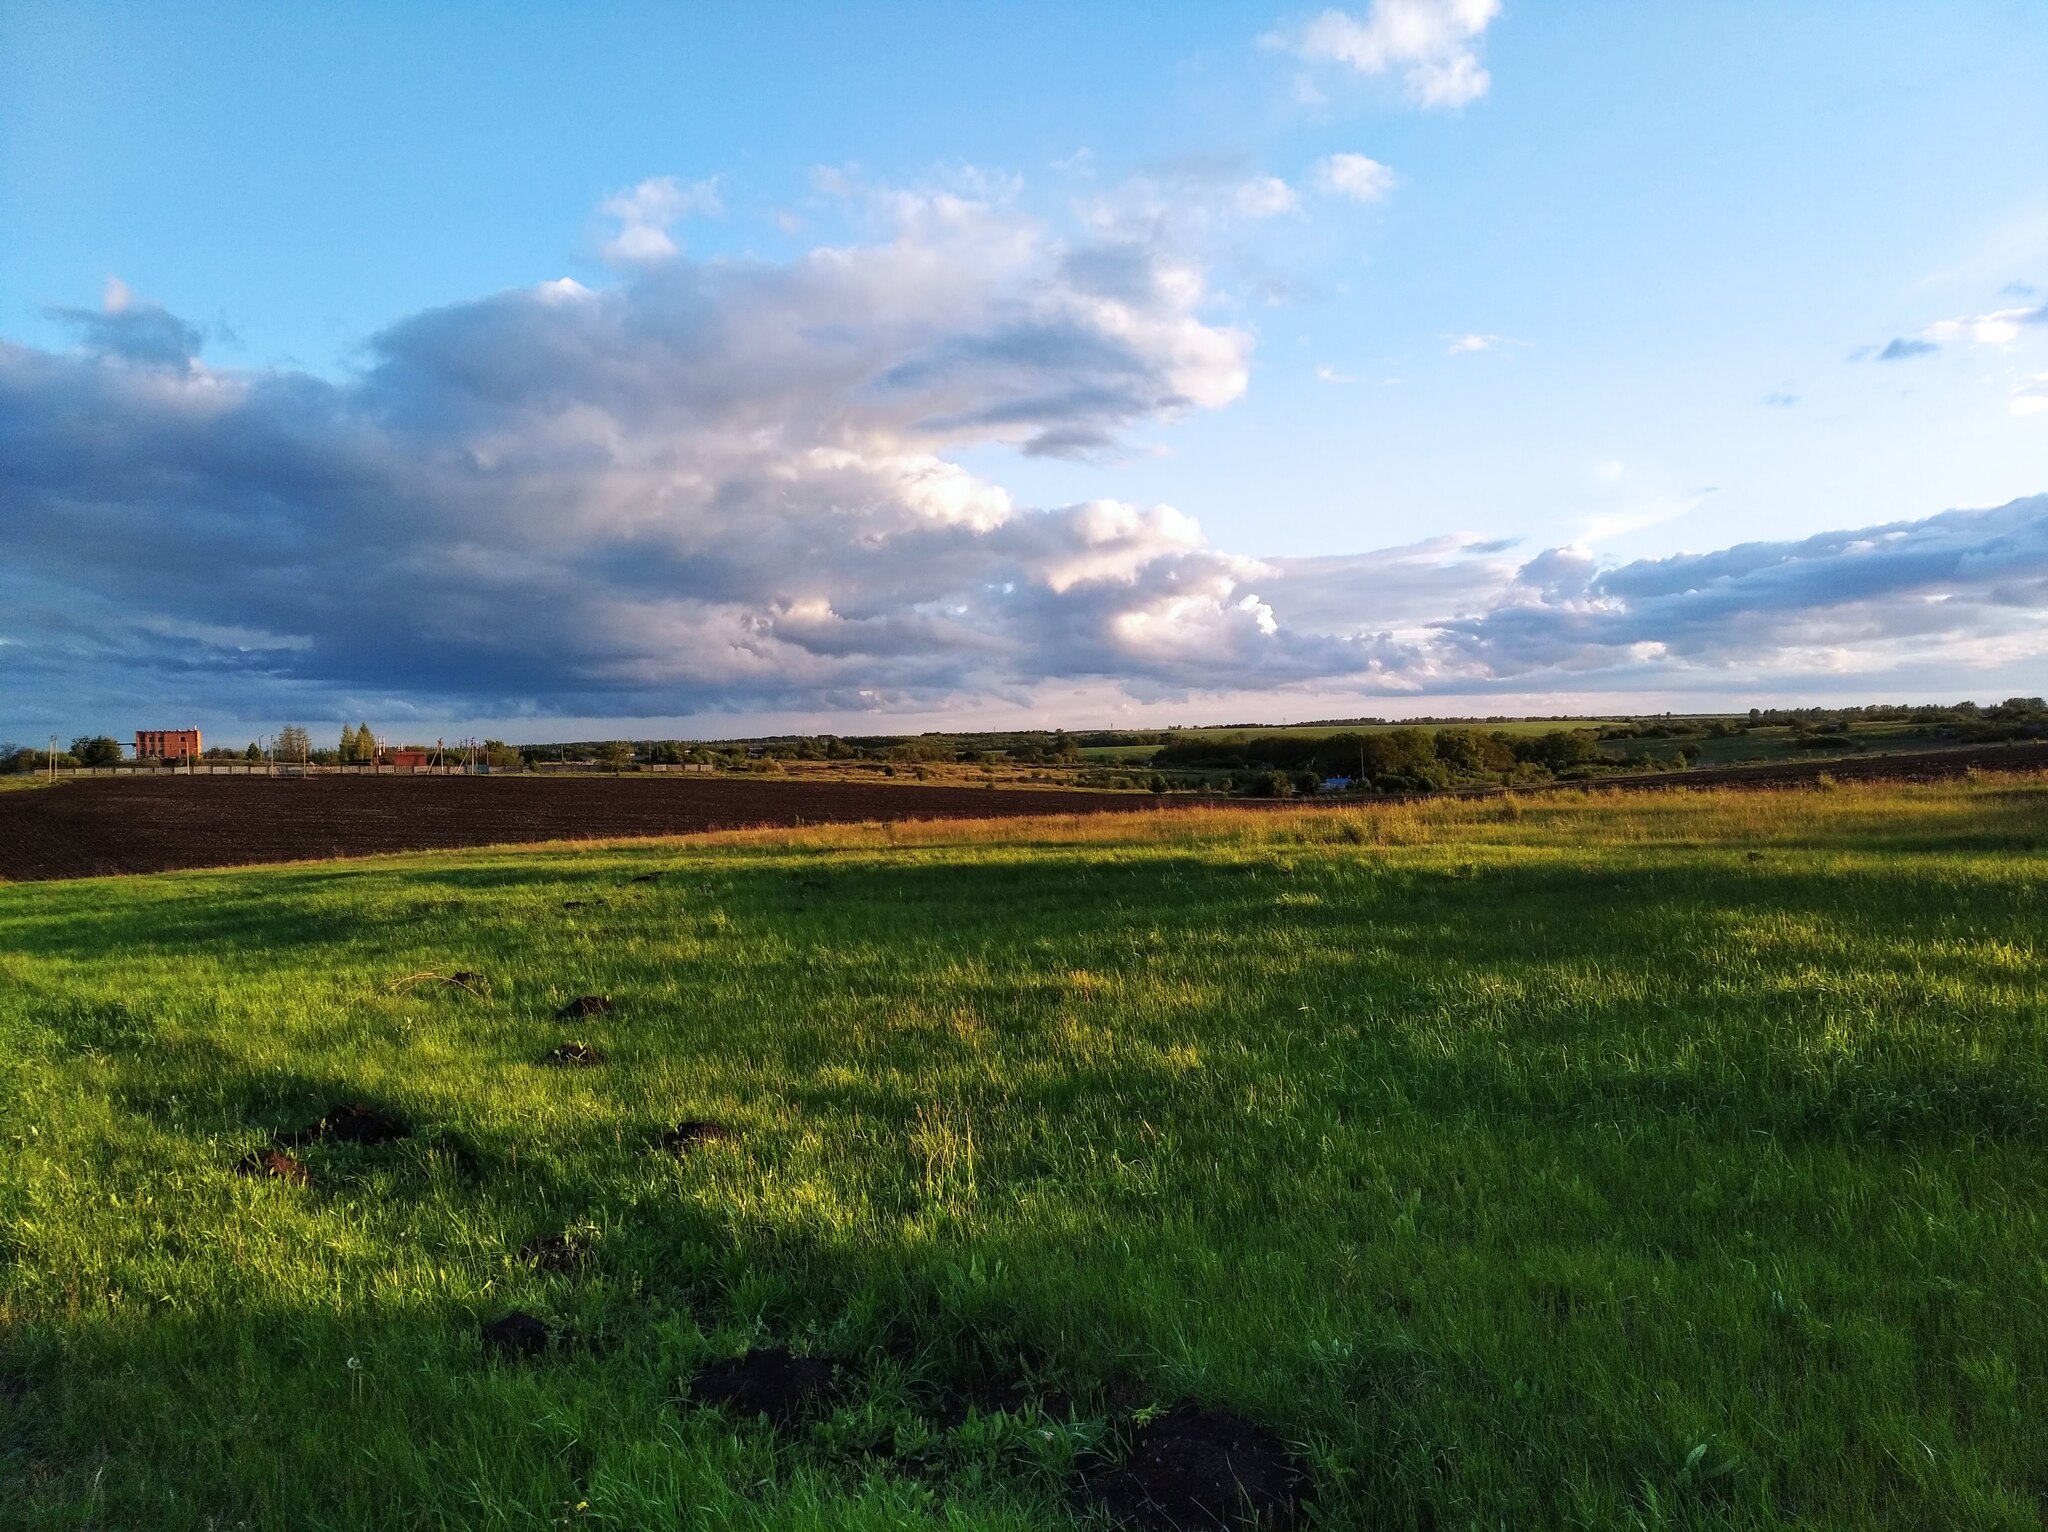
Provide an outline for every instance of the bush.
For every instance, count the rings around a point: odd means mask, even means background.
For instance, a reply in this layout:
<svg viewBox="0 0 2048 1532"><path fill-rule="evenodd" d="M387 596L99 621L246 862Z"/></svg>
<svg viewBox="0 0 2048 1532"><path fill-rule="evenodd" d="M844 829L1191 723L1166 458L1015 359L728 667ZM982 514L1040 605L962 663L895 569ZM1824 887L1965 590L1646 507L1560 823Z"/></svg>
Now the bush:
<svg viewBox="0 0 2048 1532"><path fill-rule="evenodd" d="M1294 780L1286 772L1275 770L1256 774L1250 780L1249 791L1251 796L1266 798L1282 798L1294 796Z"/></svg>

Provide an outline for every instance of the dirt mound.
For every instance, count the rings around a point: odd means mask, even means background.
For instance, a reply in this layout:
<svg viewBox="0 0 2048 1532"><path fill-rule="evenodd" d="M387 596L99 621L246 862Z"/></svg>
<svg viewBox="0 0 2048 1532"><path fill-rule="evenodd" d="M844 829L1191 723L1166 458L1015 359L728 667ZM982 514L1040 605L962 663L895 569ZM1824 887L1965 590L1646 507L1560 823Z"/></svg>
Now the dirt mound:
<svg viewBox="0 0 2048 1532"><path fill-rule="evenodd" d="M592 1067L606 1063L606 1057L601 1050L585 1043L572 1041L561 1044L548 1052L541 1061L545 1064L560 1067Z"/></svg>
<svg viewBox="0 0 2048 1532"><path fill-rule="evenodd" d="M715 1121L685 1119L661 1136L660 1146L678 1155L700 1144L730 1141L736 1136L728 1125Z"/></svg>
<svg viewBox="0 0 2048 1532"><path fill-rule="evenodd" d="M1285 1442L1266 1429L1228 1411L1183 1403L1136 1429L1128 1458L1088 1477L1086 1492L1119 1524L1155 1532L1208 1532L1220 1528L1254 1528L1269 1532L1295 1526L1312 1487L1307 1471Z"/></svg>
<svg viewBox="0 0 2048 1532"><path fill-rule="evenodd" d="M544 1354L550 1343L550 1331L545 1323L530 1313L515 1311L481 1326L481 1340L489 1347L507 1358L530 1358Z"/></svg>
<svg viewBox="0 0 2048 1532"><path fill-rule="evenodd" d="M744 1416L764 1416L774 1425L782 1426L818 1411L828 1403L835 1384L836 1366L822 1358L793 1356L785 1347L752 1350L740 1357L718 1361L707 1366L690 1385L687 1396L693 1403L730 1409Z"/></svg>
<svg viewBox="0 0 2048 1532"><path fill-rule="evenodd" d="M237 1173L247 1176L281 1180L301 1185L308 1184L309 1176L304 1164L281 1148L271 1147L256 1151L236 1164L234 1168Z"/></svg>
<svg viewBox="0 0 2048 1532"><path fill-rule="evenodd" d="M560 1233L539 1237L522 1246L519 1255L524 1262L545 1273L565 1274L580 1270L589 1260L591 1241L586 1231L570 1230Z"/></svg>
<svg viewBox="0 0 2048 1532"><path fill-rule="evenodd" d="M607 1015L611 1013L613 1006L609 998L592 995L574 997L556 1010L555 1019L560 1020Z"/></svg>
<svg viewBox="0 0 2048 1532"><path fill-rule="evenodd" d="M633 884L646 884L658 881L667 875L665 871L653 871L632 876L628 881Z"/></svg>
<svg viewBox="0 0 2048 1532"><path fill-rule="evenodd" d="M343 1103L298 1131L280 1138L279 1143L296 1146L318 1142L375 1146L411 1137L411 1128L395 1117L362 1103Z"/></svg>

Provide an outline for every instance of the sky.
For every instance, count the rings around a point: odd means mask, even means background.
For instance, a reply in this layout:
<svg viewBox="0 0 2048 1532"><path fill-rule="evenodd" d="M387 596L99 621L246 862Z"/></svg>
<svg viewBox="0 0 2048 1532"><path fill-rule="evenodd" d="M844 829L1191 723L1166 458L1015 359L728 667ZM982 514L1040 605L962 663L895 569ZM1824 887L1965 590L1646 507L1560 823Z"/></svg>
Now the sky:
<svg viewBox="0 0 2048 1532"><path fill-rule="evenodd" d="M1625 6L1530 0L1364 0L1336 9L1270 4L139 6L19 0L0 10L0 739L198 724L222 739L364 719L391 735L569 738L1643 710L2041 694L2048 673L2048 10L2034 0Z"/></svg>

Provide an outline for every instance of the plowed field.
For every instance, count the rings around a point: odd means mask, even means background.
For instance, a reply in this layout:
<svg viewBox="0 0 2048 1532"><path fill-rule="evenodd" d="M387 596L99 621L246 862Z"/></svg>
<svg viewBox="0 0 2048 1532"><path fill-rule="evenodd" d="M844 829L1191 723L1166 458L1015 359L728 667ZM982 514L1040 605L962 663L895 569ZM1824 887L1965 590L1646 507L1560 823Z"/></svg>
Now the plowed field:
<svg viewBox="0 0 2048 1532"><path fill-rule="evenodd" d="M1203 801L1135 794L663 777L154 777L77 780L48 789L0 794L0 880L43 880L541 841L660 836L749 827L929 819L968 819L1131 811ZM1797 787L1826 774L1842 780L1939 781L1977 770L2048 771L2048 743L2030 742L1834 760L1788 762L1604 779L1593 785L1634 790L1722 787Z"/></svg>
<svg viewBox="0 0 2048 1532"><path fill-rule="evenodd" d="M0 796L0 879L43 880L510 843L671 835L746 827L885 820L981 818L1135 810L1156 804L1149 795L882 785L629 777L561 780L524 777L159 777L76 781Z"/></svg>

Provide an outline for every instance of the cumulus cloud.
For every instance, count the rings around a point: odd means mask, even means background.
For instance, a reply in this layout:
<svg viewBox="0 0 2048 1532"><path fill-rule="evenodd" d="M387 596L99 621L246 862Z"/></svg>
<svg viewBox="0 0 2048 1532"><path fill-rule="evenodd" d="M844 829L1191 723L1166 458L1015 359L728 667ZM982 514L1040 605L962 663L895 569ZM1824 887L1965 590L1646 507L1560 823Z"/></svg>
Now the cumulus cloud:
<svg viewBox="0 0 2048 1532"><path fill-rule="evenodd" d="M1505 346L1526 344L1503 335L1479 333L1466 333L1446 337L1446 353L1452 355L1476 354Z"/></svg>
<svg viewBox="0 0 2048 1532"><path fill-rule="evenodd" d="M903 194L884 236L779 262L666 260L627 266L609 288L554 281L410 315L372 340L363 372L343 379L206 366L193 327L131 294L74 320L79 346L64 352L0 343L0 632L17 719L94 706L322 717L653 717L717 711L930 711L968 698L1025 704L1041 688L1092 688L1142 700L1217 694L1470 692L1552 684L1678 687L1704 676L1937 659L1959 667L2048 648L2048 497L1862 531L1614 567L1580 547L1532 551L1469 534L1337 558L1264 558L1218 548L1178 509L1103 496L1064 506L1028 507L960 456L993 445L1086 458L1142 430L1236 400L1246 387L1251 338L1218 320L1200 265L1123 224L1070 239L997 203L953 194Z"/></svg>
<svg viewBox="0 0 2048 1532"><path fill-rule="evenodd" d="M645 179L631 188L606 198L601 210L619 224L616 233L602 246L606 259L621 264L642 264L670 259L679 253L669 229L687 216L721 217L725 206L717 178L685 185L672 176Z"/></svg>
<svg viewBox="0 0 2048 1532"><path fill-rule="evenodd" d="M137 300L120 277L109 277L100 310L55 307L46 312L76 334L87 350L100 356L158 368L188 371L204 342L200 329L166 311L160 304Z"/></svg>
<svg viewBox="0 0 2048 1532"><path fill-rule="evenodd" d="M1877 673L1909 661L1969 668L1995 658L2048 654L2041 616L2048 605L2048 496L2036 496L1987 511L1951 511L1924 520L1835 532L1796 541L1745 544L1715 553L1642 560L1607 569L1573 550L1555 550L1525 564L1488 611L1442 625L1445 649L1489 676L1562 676L1576 672L1722 670L1738 665L1810 672Z"/></svg>
<svg viewBox="0 0 2048 1532"><path fill-rule="evenodd" d="M1345 65L1363 75L1397 77L1410 100L1423 107L1460 107L1486 94L1491 78L1480 60L1479 48L1484 32L1499 12L1499 0L1373 0L1362 17L1331 9L1278 40L1308 60Z"/></svg>
<svg viewBox="0 0 2048 1532"><path fill-rule="evenodd" d="M1327 194L1362 202L1375 202L1383 199L1392 187L1395 176L1389 167L1365 155L1356 153L1337 153L1325 157L1317 163L1314 174L1318 188Z"/></svg>
<svg viewBox="0 0 2048 1532"><path fill-rule="evenodd" d="M1934 321L1910 336L1895 337L1875 353L1878 361L1898 361L1935 353L1948 343L1960 341L1998 348L2008 347L2034 326L2048 326L2048 303L2002 309ZM1868 348L1858 354L1869 355Z"/></svg>

